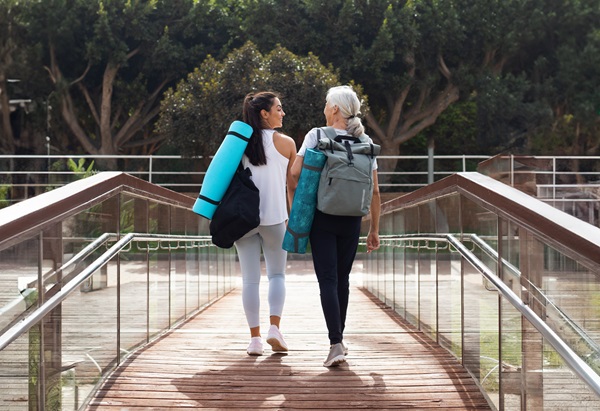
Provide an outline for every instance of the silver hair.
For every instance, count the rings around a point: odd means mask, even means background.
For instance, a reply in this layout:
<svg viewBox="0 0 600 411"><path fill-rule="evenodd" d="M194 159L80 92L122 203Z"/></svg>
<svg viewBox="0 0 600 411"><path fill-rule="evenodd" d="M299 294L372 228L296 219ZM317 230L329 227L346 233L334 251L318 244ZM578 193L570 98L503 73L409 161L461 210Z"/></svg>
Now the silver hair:
<svg viewBox="0 0 600 411"><path fill-rule="evenodd" d="M349 86L345 85L330 88L327 93L326 100L330 106L337 106L344 118L347 119L347 130L353 137L359 137L364 134L364 127L358 115L361 114L360 109L361 103L355 91Z"/></svg>

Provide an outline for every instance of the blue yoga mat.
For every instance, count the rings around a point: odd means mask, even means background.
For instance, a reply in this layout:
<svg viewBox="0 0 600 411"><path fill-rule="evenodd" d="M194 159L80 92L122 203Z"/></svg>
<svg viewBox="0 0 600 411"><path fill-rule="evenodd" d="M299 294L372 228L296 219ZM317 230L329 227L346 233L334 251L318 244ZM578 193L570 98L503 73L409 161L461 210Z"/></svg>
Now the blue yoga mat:
<svg viewBox="0 0 600 411"><path fill-rule="evenodd" d="M241 121L234 121L230 126L225 138L209 165L203 181L199 195L192 209L192 211L210 220L230 184L234 174L241 160L253 130L251 126Z"/></svg>
<svg viewBox="0 0 600 411"><path fill-rule="evenodd" d="M288 223L282 246L283 249L289 252L303 254L305 253L316 208L317 198L317 194L321 172L324 166L326 160L326 156L318 150L311 149L307 149L304 156L303 165L293 200Z"/></svg>

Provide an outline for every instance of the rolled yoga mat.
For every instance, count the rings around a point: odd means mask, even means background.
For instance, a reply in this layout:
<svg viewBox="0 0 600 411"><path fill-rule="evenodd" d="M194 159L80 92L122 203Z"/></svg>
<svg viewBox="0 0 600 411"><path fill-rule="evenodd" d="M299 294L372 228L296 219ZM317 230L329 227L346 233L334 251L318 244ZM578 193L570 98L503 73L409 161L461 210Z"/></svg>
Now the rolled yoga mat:
<svg viewBox="0 0 600 411"><path fill-rule="evenodd" d="M251 126L241 121L234 121L230 126L226 136L209 165L203 181L199 195L192 209L192 211L210 220L226 191L241 160L253 130Z"/></svg>
<svg viewBox="0 0 600 411"><path fill-rule="evenodd" d="M290 216L282 245L283 249L289 252L303 254L305 253L316 208L317 198L317 194L321 172L324 166L326 160L326 156L318 150L310 149L306 149L302 168L292 204Z"/></svg>

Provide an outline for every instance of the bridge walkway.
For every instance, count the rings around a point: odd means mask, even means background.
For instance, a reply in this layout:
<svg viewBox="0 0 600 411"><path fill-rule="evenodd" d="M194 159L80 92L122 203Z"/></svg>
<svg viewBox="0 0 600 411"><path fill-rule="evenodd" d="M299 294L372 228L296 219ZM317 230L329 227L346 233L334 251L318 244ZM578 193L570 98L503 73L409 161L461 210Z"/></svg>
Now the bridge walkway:
<svg viewBox="0 0 600 411"><path fill-rule="evenodd" d="M89 404L88 410L164 410L174 408L199 409L376 409L445 410L490 409L485 399L470 376L456 359L362 289L360 267L352 275L350 302L345 338L349 351L346 364L335 368L324 368L322 363L328 351L327 334L319 300L318 285L309 261L291 261L287 276L287 299L281 327L291 350L286 354L273 353L266 343L264 356L248 356L245 351L249 337L241 301L241 287L236 289L179 327L133 355L110 377ZM265 334L268 320L266 276L262 276L261 299Z"/></svg>

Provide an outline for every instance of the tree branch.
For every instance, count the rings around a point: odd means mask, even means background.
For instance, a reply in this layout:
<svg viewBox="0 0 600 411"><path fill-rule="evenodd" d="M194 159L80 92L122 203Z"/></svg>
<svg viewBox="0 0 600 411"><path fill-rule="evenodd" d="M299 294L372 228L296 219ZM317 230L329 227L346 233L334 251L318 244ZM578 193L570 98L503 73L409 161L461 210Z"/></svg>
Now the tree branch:
<svg viewBox="0 0 600 411"><path fill-rule="evenodd" d="M444 59L442 54L440 53L438 56L438 67L442 75L443 75L449 82L452 75L451 71L450 70L447 66Z"/></svg>
<svg viewBox="0 0 600 411"><path fill-rule="evenodd" d="M390 118L387 129L387 136L393 136L395 131L398 127L398 125L402 116L403 109L402 109L404 105L412 86L413 81L415 77L416 69L414 54L411 52L405 56L405 62L411 67L407 73L411 80L408 85L404 88L396 100L390 114Z"/></svg>
<svg viewBox="0 0 600 411"><path fill-rule="evenodd" d="M106 67L104 72L102 84L102 92L100 113L101 153L113 154L115 150L111 126L113 85L120 66L109 62Z"/></svg>
<svg viewBox="0 0 600 411"><path fill-rule="evenodd" d="M71 96L67 87L59 95L62 116L71 131L83 147L85 151L91 154L97 154L98 150L92 143L79 123L78 117L75 111ZM61 71L56 58L54 46L49 44L51 67L45 67L49 74L52 82L56 85L60 83L63 78Z"/></svg>
<svg viewBox="0 0 600 411"><path fill-rule="evenodd" d="M168 80L163 80L154 90L150 96L144 101L139 104L133 115L130 116L121 128L115 137L115 146L119 147L128 141L144 126L159 113L160 107L155 104L156 100L168 82Z"/></svg>
<svg viewBox="0 0 600 411"><path fill-rule="evenodd" d="M381 142L386 140L386 134L380 126L377 120L370 110L365 117L366 122L369 127L374 133L374 135L370 135L375 142Z"/></svg>
<svg viewBox="0 0 600 411"><path fill-rule="evenodd" d="M409 140L419 133L421 131L435 123L440 114L451 104L458 100L459 96L459 87L450 83L446 87L428 106L426 110L417 114L414 119L407 119L406 123L410 123L412 127L404 129L402 133L395 138L396 143L400 144Z"/></svg>
<svg viewBox="0 0 600 411"><path fill-rule="evenodd" d="M97 110L91 97L87 89L81 82L77 82L77 86L78 86L86 101L90 110L95 121L99 126L100 123L100 118L99 118Z"/></svg>
<svg viewBox="0 0 600 411"><path fill-rule="evenodd" d="M89 71L91 67L91 63L89 61L88 64L82 75L78 78L70 83L70 85L73 85L81 82L85 77Z"/></svg>

